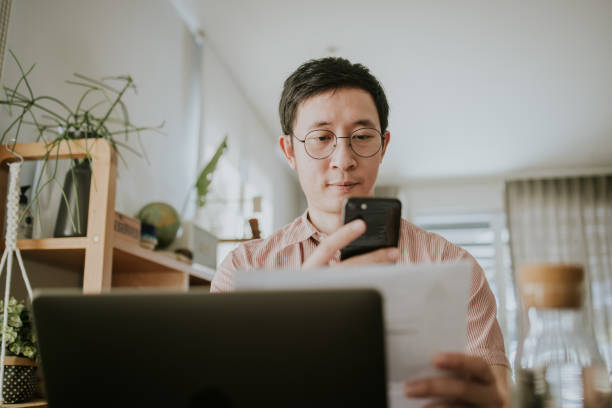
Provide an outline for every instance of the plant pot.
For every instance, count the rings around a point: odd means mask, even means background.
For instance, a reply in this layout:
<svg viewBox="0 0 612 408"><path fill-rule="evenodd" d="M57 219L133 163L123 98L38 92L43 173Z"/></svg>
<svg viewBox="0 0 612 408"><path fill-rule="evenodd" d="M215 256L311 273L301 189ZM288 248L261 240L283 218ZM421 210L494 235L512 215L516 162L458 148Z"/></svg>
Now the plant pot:
<svg viewBox="0 0 612 408"><path fill-rule="evenodd" d="M74 164L73 171L69 170L66 174L63 189L66 198L62 197L60 203L57 219L54 232L54 237L75 237L86 236L87 232L87 227L89 204L89 197L92 171L88 160L83 160ZM68 206L66 204L67 200Z"/></svg>
<svg viewBox="0 0 612 408"><path fill-rule="evenodd" d="M10 404L30 401L37 390L38 383L36 374L37 366L35 361L23 357L7 356L4 361L4 377L2 386L2 390L4 402Z"/></svg>

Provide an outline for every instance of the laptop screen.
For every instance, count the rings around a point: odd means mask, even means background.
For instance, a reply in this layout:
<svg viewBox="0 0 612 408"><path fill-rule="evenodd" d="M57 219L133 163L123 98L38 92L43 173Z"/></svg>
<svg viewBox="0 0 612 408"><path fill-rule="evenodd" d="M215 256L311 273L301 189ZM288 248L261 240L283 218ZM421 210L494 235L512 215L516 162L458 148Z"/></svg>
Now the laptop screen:
<svg viewBox="0 0 612 408"><path fill-rule="evenodd" d="M188 293L174 294L105 294L96 296L76 294L40 294L35 297L33 307L49 407L94 406L251 407L261 406L272 407L386 407L386 385L382 307L380 294L373 290L347 290L329 290L250 292L223 294Z"/></svg>

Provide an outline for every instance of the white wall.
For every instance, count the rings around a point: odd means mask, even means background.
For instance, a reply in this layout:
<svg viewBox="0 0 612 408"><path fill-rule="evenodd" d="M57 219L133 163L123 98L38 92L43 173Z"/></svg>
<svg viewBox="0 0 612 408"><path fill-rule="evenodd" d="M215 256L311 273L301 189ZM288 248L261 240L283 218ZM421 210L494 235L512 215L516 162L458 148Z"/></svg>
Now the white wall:
<svg viewBox="0 0 612 408"><path fill-rule="evenodd" d="M443 180L415 182L401 186L398 193L398 197L403 203L403 215L409 219L416 214L430 213L456 213L479 212L501 212L504 208L504 182L500 179L466 179L462 180Z"/></svg>
<svg viewBox="0 0 612 408"><path fill-rule="evenodd" d="M202 100L201 115L202 127L200 153L201 158L199 168L203 167L224 135L228 135L228 149L226 154L232 164L239 170L242 181L251 183L256 186L263 196L264 216L262 230L266 235L290 222L304 210L299 199L301 192L296 179L280 154L280 149L276 141L278 135L269 129L245 96L239 83L234 80L231 70L218 55L213 45L204 37L202 52ZM206 206L200 212L200 219L206 218Z"/></svg>
<svg viewBox="0 0 612 408"><path fill-rule="evenodd" d="M138 93L128 92L125 98L132 121L139 125L156 125L165 119L167 136L152 133L142 134L151 165L129 152L123 152L129 168L120 162L116 204L117 210L133 215L145 204L152 201L165 201L180 210L189 185L195 181L197 158L197 112L193 105L199 91L194 83L199 57L193 39L168 0L110 0L98 1L66 0L13 1L7 44L25 65L37 64L30 78L35 93L57 96L74 106L82 89L64 83L75 72L98 78L105 76L131 74L138 88ZM4 65L3 83L14 84L17 77L16 67L7 53ZM6 117L3 111L0 126L5 127ZM133 139L131 145L138 146Z"/></svg>

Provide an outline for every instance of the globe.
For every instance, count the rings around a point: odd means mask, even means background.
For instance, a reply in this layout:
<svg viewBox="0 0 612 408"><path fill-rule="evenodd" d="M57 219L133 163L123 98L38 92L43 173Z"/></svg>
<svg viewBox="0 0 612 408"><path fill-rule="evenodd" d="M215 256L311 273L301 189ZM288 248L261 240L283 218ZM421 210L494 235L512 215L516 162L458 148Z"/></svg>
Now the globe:
<svg viewBox="0 0 612 408"><path fill-rule="evenodd" d="M140 210L137 216L141 221L148 223L156 227L156 236L158 240L158 247L164 248L170 245L174 240L180 225L180 217L177 211L169 204L161 202L155 202L146 205Z"/></svg>

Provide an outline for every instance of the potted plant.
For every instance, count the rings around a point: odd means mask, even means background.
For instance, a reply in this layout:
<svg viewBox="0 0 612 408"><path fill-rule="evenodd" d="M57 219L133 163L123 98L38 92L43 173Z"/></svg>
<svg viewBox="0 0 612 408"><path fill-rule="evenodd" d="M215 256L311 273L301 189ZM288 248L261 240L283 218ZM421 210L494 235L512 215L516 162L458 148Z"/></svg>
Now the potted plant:
<svg viewBox="0 0 612 408"><path fill-rule="evenodd" d="M37 389L37 378L36 374L37 364L37 350L36 339L33 329L30 311L25 306L24 301L18 301L13 297L9 299L6 332L6 356L4 362L4 377L2 387L3 399L5 403L18 403L30 400ZM0 331L4 326L3 313L0 313ZM0 299L0 310L4 311L4 302Z"/></svg>
<svg viewBox="0 0 612 408"><path fill-rule="evenodd" d="M147 157L140 136L142 131L160 131L164 124L155 127L143 126L135 126L130 120L127 107L122 99L128 90L137 90L130 75L109 77L98 80L76 73L73 80L66 81L69 85L80 87L83 91L74 107L56 97L47 95L35 95L28 78L35 66L25 69L13 52L9 51L19 70L20 77L14 86L3 86L5 98L0 100L0 105L6 105L13 120L0 136L0 144L10 143L17 144L26 127L34 130L36 141L45 142L46 150L39 178L35 181L29 206L34 205L36 214L41 215L37 197L43 189L52 184L62 186L58 180L58 170L59 162L57 155L61 144L76 139L91 138L104 139L109 142L122 161L126 163L118 148L127 149L139 157ZM55 236L84 236L87 223L87 210L89 195L89 182L91 178L91 155L88 153L86 158L81 160L71 159L69 167L61 191L61 202L55 232ZM140 152L128 145L127 140L130 135L136 135L140 148Z"/></svg>

